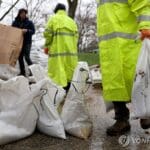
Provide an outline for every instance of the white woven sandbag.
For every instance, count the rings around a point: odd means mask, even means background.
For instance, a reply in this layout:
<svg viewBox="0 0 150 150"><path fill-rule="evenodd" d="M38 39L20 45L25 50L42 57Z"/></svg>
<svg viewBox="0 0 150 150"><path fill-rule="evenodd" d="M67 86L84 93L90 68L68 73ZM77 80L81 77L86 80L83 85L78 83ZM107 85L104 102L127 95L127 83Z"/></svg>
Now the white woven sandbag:
<svg viewBox="0 0 150 150"><path fill-rule="evenodd" d="M133 85L132 96L132 102L134 114L135 119L136 118L150 118L150 41L149 39L145 39L143 42L140 55L139 56L138 62L136 68L136 75L135 80Z"/></svg>
<svg viewBox="0 0 150 150"><path fill-rule="evenodd" d="M88 80L89 76L89 70L88 66L86 62L80 62L76 68L75 70L71 84L71 86L67 95L63 108L61 116L64 123L65 129L68 133L72 135L80 138L87 139L89 136L91 132L92 125L87 112L85 102L85 95L84 95L86 88L87 90L87 85L86 81Z"/></svg>

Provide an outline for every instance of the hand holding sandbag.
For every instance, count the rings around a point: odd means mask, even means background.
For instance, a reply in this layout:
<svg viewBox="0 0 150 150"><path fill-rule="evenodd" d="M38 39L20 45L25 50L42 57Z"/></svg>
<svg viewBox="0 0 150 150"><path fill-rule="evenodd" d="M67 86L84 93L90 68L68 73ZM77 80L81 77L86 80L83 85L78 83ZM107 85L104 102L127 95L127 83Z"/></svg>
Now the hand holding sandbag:
<svg viewBox="0 0 150 150"><path fill-rule="evenodd" d="M141 32L141 40L144 40L146 38L150 39L150 29L143 29L139 32Z"/></svg>

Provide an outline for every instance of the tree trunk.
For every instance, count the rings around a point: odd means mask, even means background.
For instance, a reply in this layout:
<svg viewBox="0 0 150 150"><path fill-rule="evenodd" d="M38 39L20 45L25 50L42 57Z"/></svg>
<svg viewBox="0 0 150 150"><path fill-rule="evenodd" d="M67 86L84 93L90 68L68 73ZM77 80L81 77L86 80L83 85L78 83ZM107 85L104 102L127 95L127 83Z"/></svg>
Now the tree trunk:
<svg viewBox="0 0 150 150"><path fill-rule="evenodd" d="M69 16L74 19L76 10L78 4L78 0L68 0L69 10Z"/></svg>

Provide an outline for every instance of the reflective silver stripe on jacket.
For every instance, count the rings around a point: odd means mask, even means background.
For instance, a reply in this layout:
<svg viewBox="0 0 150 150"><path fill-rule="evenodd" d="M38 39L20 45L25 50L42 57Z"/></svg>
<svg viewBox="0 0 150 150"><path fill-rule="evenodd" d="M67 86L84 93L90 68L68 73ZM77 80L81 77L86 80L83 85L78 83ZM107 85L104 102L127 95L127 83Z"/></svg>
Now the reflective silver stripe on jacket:
<svg viewBox="0 0 150 150"><path fill-rule="evenodd" d="M142 16L138 16L137 19L138 22L145 21L150 21L150 16L146 15L140 15Z"/></svg>
<svg viewBox="0 0 150 150"><path fill-rule="evenodd" d="M77 34L78 33L74 33L60 32L53 32L52 30L48 29L45 30L54 36L60 35L61 37L61 35L64 36L76 36Z"/></svg>
<svg viewBox="0 0 150 150"><path fill-rule="evenodd" d="M127 3L129 1L127 0L99 0L98 4L96 5L98 6L102 5L106 3L114 3L112 2L121 3Z"/></svg>
<svg viewBox="0 0 150 150"><path fill-rule="evenodd" d="M108 40L119 37L119 38L130 39L136 40L136 39L138 35L138 34L127 33L119 32L112 32L114 33L107 34L99 37L99 42Z"/></svg>
<svg viewBox="0 0 150 150"><path fill-rule="evenodd" d="M73 53L65 52L66 53L61 53L49 54L49 57L53 57L64 56L77 56L78 54L77 53Z"/></svg>
<svg viewBox="0 0 150 150"><path fill-rule="evenodd" d="M77 34L73 33L61 32L54 32L53 35L55 36L59 35L62 36L60 35L65 36L75 36Z"/></svg>

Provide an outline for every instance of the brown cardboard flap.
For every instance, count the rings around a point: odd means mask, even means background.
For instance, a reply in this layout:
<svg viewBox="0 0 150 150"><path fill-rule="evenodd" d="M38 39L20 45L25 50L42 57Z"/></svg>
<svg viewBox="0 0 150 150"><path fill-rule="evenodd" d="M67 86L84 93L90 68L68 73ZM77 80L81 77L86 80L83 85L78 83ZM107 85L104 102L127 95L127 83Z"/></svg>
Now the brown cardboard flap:
<svg viewBox="0 0 150 150"><path fill-rule="evenodd" d="M9 64L13 66L15 66L16 62L18 58L22 47L23 41L23 33L21 29L15 28L13 27L0 24L0 64Z"/></svg>

